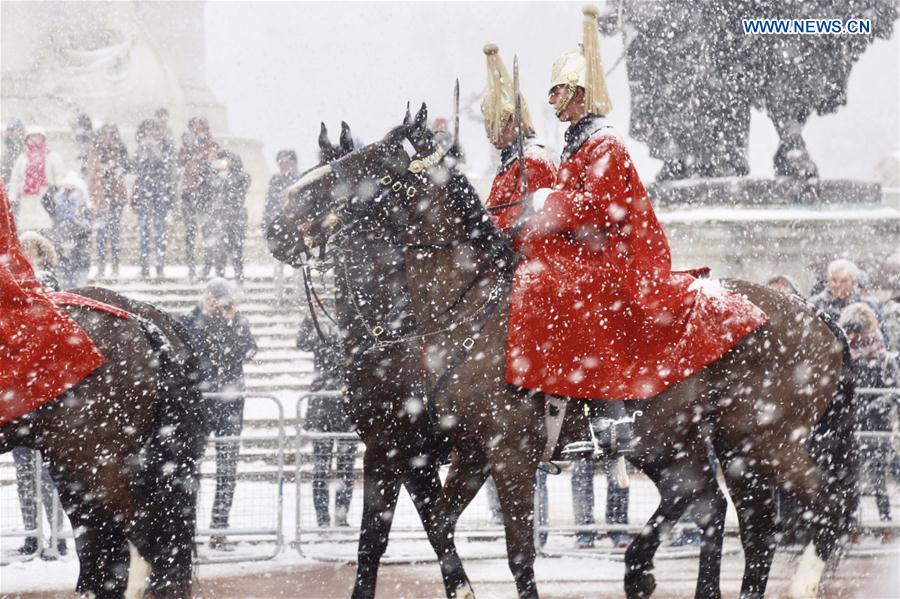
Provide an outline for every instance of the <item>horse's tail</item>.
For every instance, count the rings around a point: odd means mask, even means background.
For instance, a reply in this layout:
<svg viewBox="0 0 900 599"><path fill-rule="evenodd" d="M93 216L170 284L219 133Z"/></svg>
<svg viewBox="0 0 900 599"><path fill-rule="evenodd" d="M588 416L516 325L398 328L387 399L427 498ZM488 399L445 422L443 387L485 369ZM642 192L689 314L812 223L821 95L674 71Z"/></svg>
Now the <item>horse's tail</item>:
<svg viewBox="0 0 900 599"><path fill-rule="evenodd" d="M828 558L855 529L855 516L859 501L858 478L858 441L855 434L855 386L851 372L851 359L848 339L834 319L819 309L816 314L828 327L842 348L842 370L836 394L823 415L812 431L807 446L811 456L816 462L825 476L828 492L827 505L823 506L827 521L815 537L817 553L824 559Z"/></svg>
<svg viewBox="0 0 900 599"><path fill-rule="evenodd" d="M199 466L208 434L207 416L197 382L197 359L187 342L186 330L173 318L154 309L158 316L154 321L164 318L168 336L153 322L142 318L143 328L157 352L160 372L159 393L160 406L153 435L147 447L141 478L148 503L156 508L148 511L149 521L140 530L150 558L160 560L154 565L150 588L177 596L191 596L193 542L196 525L196 496L199 485ZM172 330L178 338L173 339Z"/></svg>

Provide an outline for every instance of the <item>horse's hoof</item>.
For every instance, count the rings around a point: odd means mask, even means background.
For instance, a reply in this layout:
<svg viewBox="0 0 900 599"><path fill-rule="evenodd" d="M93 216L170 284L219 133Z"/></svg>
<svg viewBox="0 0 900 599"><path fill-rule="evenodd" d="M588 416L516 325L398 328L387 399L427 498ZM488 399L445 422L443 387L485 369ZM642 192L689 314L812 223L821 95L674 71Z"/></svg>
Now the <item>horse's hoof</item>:
<svg viewBox="0 0 900 599"><path fill-rule="evenodd" d="M625 576L625 589L627 599L648 599L653 593L656 587L655 578L653 574L649 572L628 572Z"/></svg>
<svg viewBox="0 0 900 599"><path fill-rule="evenodd" d="M473 590L469 584L465 582L465 584L457 588L452 595L452 599L475 599L475 595Z"/></svg>
<svg viewBox="0 0 900 599"><path fill-rule="evenodd" d="M818 595L820 581L825 569L826 564L816 553L814 545L812 543L807 546L798 563L796 571L791 581L788 593L789 599L815 599Z"/></svg>

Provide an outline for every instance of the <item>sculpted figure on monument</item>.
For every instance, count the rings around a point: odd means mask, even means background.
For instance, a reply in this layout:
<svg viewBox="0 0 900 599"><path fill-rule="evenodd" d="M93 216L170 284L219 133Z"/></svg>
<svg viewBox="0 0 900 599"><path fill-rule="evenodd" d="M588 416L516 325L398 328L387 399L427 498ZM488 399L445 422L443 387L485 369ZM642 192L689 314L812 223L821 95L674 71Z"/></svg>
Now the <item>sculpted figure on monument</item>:
<svg viewBox="0 0 900 599"><path fill-rule="evenodd" d="M661 3L650 0L620 0L597 19L602 34L611 35L621 31L625 39L627 69L632 99L631 136L648 144L652 155L665 163L656 180L746 175L750 108L759 108L772 120L781 141L774 158L775 176L816 180L818 170L808 154L801 132L810 114L831 114L846 102L847 81L853 65L875 38L889 38L898 9L891 0L851 0L823 5L813 0L785 3L778 0L714 0L698 3L687 0L671 0ZM856 35L762 35L744 34L742 18L790 19L870 19L871 33Z"/></svg>
<svg viewBox="0 0 900 599"><path fill-rule="evenodd" d="M46 36L30 50L33 56L28 74L28 84L41 101L31 108L34 112L30 118L51 128L65 127L74 114L82 112L104 121L128 122L135 119L134 115L148 113L159 104L177 106L183 101L183 93L175 73L166 63L157 41L143 31L136 3L79 3L77 19L65 4L50 3L45 11L40 6L36 9L35 18L41 18Z"/></svg>

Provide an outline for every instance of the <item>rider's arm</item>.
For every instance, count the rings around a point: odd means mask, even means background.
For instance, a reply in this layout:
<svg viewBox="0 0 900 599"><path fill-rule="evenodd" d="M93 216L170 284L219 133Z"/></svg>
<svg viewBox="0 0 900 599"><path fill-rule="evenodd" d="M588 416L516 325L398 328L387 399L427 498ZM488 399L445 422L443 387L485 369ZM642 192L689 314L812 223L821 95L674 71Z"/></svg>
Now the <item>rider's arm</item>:
<svg viewBox="0 0 900 599"><path fill-rule="evenodd" d="M605 136L595 140L588 140L592 147L581 150L589 152L585 166L580 174L582 178L581 191L566 189L535 193L535 197L543 200L543 206L535 206L535 214L528 218L522 233L528 237L573 233L586 226L605 229L613 222L624 217L628 210L624 203L624 192L627 185L628 171L625 167L628 156L618 139L612 136ZM623 198L617 203L613 198Z"/></svg>

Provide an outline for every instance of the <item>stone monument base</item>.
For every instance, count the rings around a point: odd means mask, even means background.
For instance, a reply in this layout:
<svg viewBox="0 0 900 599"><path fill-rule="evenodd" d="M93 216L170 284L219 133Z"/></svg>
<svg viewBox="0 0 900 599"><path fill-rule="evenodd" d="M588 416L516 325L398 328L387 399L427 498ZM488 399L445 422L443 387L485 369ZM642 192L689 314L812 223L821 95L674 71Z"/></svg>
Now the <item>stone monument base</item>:
<svg viewBox="0 0 900 599"><path fill-rule="evenodd" d="M737 177L694 179L653 183L646 187L657 208L674 206L815 206L880 204L882 200L880 184L851 180L835 180L821 181L811 184L806 181L792 178L758 179Z"/></svg>
<svg viewBox="0 0 900 599"><path fill-rule="evenodd" d="M730 277L762 282L777 274L787 274L797 281L804 292L808 292L816 281L823 277L828 262L839 257L850 258L868 273L873 287L878 287L881 267L888 256L897 251L900 240L900 210L882 203L880 189L877 184L852 181L824 181L813 186L821 201L813 203L798 195L804 192L804 186L792 180L771 180L731 179L686 181L651 185L647 188L670 242L674 267L679 268L710 266L714 277Z"/></svg>

